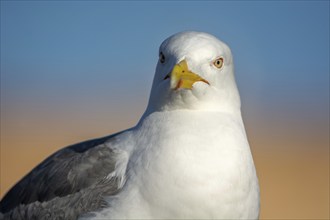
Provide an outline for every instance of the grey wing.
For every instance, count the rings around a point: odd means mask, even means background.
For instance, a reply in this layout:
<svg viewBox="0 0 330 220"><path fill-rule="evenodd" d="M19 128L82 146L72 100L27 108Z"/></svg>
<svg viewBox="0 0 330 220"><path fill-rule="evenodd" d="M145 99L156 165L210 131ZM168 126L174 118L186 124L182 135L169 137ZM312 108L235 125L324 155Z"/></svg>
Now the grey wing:
<svg viewBox="0 0 330 220"><path fill-rule="evenodd" d="M119 189L119 185L116 178L107 178L115 169L118 154L122 153L110 147L119 133L110 136L93 140L70 146L59 151L52 155L35 168L28 174L9 191L0 202L0 212L5 213L4 217L10 219L76 219L79 215L102 208L105 204L102 196L115 194Z"/></svg>

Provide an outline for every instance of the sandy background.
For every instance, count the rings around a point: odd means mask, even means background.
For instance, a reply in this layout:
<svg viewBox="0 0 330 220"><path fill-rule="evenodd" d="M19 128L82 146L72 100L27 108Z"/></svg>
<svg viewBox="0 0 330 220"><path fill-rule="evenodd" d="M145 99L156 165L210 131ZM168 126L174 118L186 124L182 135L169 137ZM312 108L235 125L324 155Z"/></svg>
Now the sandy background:
<svg viewBox="0 0 330 220"><path fill-rule="evenodd" d="M146 107L158 56L158 46L167 37L180 31L193 30L208 32L218 37L229 45L234 56L235 74L242 101L242 111L260 182L261 192L261 219L329 219L329 32L329 1L0 1L1 6L0 57L0 154L0 197L23 176L49 155L62 147L88 139L105 136L135 125Z"/></svg>
<svg viewBox="0 0 330 220"><path fill-rule="evenodd" d="M304 133L298 130L288 133L288 129L284 127L263 128L261 123L250 124L250 120L245 119L259 178L261 190L261 219L329 219L329 148L328 135L324 132ZM93 124L90 120L81 118L79 122L75 121L75 116L65 118L41 121L33 117L25 121L26 127L21 120L21 124L11 121L12 127L2 122L9 121L6 117L1 122L1 188L0 197L18 180L51 153L64 146L87 139L98 137L132 126L134 120L126 120L122 117L112 120L118 125L106 127L102 124ZM29 129L29 123L34 123L34 129Z"/></svg>

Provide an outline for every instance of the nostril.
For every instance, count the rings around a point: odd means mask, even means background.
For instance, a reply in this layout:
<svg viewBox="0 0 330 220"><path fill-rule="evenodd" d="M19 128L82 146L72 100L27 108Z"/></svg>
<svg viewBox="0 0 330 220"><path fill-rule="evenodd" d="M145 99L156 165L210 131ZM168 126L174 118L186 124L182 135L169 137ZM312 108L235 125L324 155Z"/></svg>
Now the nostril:
<svg viewBox="0 0 330 220"><path fill-rule="evenodd" d="M163 80L165 80L169 78L170 78L169 74L167 74Z"/></svg>

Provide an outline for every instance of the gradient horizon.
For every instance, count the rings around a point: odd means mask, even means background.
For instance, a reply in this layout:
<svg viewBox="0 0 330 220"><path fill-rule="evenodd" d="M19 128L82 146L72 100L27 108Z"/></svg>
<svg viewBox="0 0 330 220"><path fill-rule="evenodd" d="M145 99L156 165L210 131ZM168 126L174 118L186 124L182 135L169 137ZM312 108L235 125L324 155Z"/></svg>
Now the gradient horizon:
<svg viewBox="0 0 330 220"><path fill-rule="evenodd" d="M250 2L240 1L119 2L95 1L1 1L1 113L0 198L18 180L51 153L65 146L88 139L104 136L134 126L142 115L147 104L158 55L158 46L165 38L179 31L194 30L211 33L229 45L234 56L236 78L242 101L242 111L261 186L261 218L329 218L329 1L254 1Z"/></svg>

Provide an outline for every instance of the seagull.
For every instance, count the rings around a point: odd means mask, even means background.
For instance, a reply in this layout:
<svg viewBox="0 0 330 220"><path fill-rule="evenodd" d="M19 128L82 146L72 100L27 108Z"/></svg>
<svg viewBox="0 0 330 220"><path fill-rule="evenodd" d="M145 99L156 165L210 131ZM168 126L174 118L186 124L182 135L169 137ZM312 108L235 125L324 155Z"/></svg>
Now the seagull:
<svg viewBox="0 0 330 220"><path fill-rule="evenodd" d="M204 32L187 31L175 34L166 39L159 47L159 57L147 108L135 127L112 135L69 146L60 150L49 157L31 171L5 195L0 204L0 218L5 219L216 219L259 219L259 184L241 113L240 97L235 80L233 58L229 47L214 36Z"/></svg>

